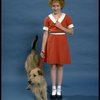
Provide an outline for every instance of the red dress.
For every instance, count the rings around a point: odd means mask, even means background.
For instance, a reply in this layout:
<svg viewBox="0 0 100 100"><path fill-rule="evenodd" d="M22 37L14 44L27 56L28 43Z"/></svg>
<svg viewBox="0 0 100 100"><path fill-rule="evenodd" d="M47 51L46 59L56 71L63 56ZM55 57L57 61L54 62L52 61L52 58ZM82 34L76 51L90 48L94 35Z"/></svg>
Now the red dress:
<svg viewBox="0 0 100 100"><path fill-rule="evenodd" d="M44 25L43 30L49 31L48 32L49 36L48 37L46 48L46 55L45 59L46 63L51 64L70 64L71 62L70 56L70 52L68 44L68 42L66 34L62 34L62 33L66 33L65 32L55 26L56 21L52 14L51 14L47 16L44 21ZM64 13L62 13L62 14L58 20L58 22L62 24L63 26L64 27L69 28L73 28L74 26L72 23L71 18L67 15ZM52 34L53 33L55 34Z"/></svg>

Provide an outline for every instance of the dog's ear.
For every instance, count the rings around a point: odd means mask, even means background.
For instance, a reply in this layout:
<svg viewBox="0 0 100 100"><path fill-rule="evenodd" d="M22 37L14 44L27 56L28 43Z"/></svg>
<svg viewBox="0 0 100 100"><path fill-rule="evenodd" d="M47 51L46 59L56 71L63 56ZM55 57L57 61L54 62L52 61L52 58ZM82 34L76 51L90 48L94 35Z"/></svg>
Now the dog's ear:
<svg viewBox="0 0 100 100"><path fill-rule="evenodd" d="M43 72L40 70L38 70L38 74L42 76L43 76Z"/></svg>

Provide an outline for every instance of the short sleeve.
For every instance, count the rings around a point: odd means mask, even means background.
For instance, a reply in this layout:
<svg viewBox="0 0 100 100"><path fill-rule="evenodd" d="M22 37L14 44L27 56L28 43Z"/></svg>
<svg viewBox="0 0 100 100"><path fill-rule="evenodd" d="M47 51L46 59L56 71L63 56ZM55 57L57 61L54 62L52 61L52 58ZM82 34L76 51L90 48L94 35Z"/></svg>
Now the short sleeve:
<svg viewBox="0 0 100 100"><path fill-rule="evenodd" d="M67 17L67 21L68 27L69 29L74 27L74 26L70 17L68 15Z"/></svg>
<svg viewBox="0 0 100 100"><path fill-rule="evenodd" d="M49 20L47 16L44 20L44 23L43 30L48 31L49 27Z"/></svg>

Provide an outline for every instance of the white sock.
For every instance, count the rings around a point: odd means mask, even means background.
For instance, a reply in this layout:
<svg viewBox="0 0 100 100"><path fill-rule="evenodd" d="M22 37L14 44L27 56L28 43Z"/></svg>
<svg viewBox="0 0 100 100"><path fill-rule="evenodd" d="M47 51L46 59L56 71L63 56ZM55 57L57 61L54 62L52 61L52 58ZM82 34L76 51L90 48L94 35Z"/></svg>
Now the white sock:
<svg viewBox="0 0 100 100"><path fill-rule="evenodd" d="M57 90L57 95L61 95L61 86L58 85Z"/></svg>
<svg viewBox="0 0 100 100"><path fill-rule="evenodd" d="M56 95L56 86L52 86L52 95Z"/></svg>

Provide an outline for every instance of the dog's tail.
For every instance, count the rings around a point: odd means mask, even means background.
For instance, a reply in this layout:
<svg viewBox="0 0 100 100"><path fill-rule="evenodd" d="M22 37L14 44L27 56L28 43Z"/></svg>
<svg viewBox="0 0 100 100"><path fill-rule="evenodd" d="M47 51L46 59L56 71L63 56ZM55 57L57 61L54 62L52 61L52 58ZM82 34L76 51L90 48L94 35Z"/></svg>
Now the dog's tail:
<svg viewBox="0 0 100 100"><path fill-rule="evenodd" d="M32 43L31 49L34 50L35 50L37 41L38 39L38 35L36 35Z"/></svg>

